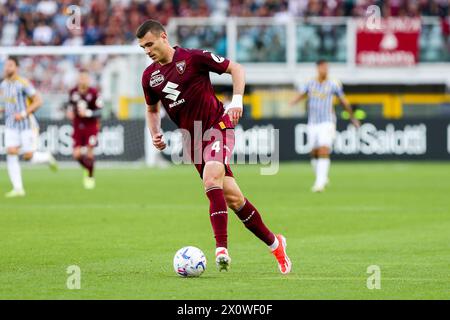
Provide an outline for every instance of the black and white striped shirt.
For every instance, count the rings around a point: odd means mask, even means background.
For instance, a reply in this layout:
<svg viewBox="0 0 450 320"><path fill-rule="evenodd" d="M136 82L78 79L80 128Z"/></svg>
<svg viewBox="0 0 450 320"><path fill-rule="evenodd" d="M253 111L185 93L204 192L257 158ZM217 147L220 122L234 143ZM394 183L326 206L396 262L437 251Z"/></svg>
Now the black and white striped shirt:
<svg viewBox="0 0 450 320"><path fill-rule="evenodd" d="M36 90L32 84L27 80L18 76L11 80L4 79L0 84L0 104L5 113L5 127L11 129L24 130L31 129L37 124L33 117L28 117L20 121L15 121L15 114L25 111L29 102L30 98L36 94Z"/></svg>
<svg viewBox="0 0 450 320"><path fill-rule="evenodd" d="M333 105L333 96L343 97L344 95L342 85L338 80L328 78L328 79L320 83L316 77L300 85L298 88L299 93L302 94L306 93L308 96L308 124L319 124L325 122L336 122L336 117Z"/></svg>

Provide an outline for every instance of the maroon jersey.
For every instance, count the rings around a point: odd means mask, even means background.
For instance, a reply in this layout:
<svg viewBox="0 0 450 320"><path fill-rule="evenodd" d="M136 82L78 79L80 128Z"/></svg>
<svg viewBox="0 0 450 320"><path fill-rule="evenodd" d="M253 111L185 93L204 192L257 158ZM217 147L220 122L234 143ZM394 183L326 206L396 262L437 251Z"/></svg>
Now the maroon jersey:
<svg viewBox="0 0 450 320"><path fill-rule="evenodd" d="M186 49L179 47L174 47L175 51L172 62L163 66L158 63L153 63L143 72L142 83L147 105L153 105L160 101L170 117L179 128L185 129L192 133L194 126L194 121L201 121L203 132L210 128L219 121L224 112L223 104L216 98L209 76L210 71L220 74L224 73L228 67L230 61L205 50Z"/></svg>
<svg viewBox="0 0 450 320"><path fill-rule="evenodd" d="M82 123L88 124L93 122L97 122L99 117L101 116L101 109L102 107L98 91L94 87L89 87L85 93L81 93L77 86L76 88L71 89L69 95L69 107L71 107L73 111L75 116L74 121L75 124ZM89 109L93 112L91 117L80 117L79 112L82 109Z"/></svg>

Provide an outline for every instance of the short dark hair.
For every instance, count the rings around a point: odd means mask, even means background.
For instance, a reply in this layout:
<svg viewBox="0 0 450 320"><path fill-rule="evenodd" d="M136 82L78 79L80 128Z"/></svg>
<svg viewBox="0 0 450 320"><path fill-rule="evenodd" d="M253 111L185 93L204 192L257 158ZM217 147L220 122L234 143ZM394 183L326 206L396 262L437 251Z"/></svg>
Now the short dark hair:
<svg viewBox="0 0 450 320"><path fill-rule="evenodd" d="M159 21L150 19L148 20L147 20L139 26L136 32L136 37L140 39L144 37L147 32L150 32L154 34L159 36L161 33L166 32L165 28L163 26Z"/></svg>
<svg viewBox="0 0 450 320"><path fill-rule="evenodd" d="M328 62L326 59L320 59L316 61L316 65L318 66Z"/></svg>
<svg viewBox="0 0 450 320"><path fill-rule="evenodd" d="M18 68L19 64L19 58L16 56L10 56L6 59L9 60L13 61L16 65Z"/></svg>

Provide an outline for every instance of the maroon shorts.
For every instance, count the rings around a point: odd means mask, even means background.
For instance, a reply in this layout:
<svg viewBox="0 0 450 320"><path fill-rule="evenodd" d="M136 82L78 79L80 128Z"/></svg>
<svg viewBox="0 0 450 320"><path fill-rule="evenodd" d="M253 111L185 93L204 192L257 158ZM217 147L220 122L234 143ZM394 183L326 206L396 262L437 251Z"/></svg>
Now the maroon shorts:
<svg viewBox="0 0 450 320"><path fill-rule="evenodd" d="M205 133L203 138L207 141L202 141L202 154L201 163L193 163L201 177L203 177L203 172L206 162L215 161L223 163L225 167L225 175L228 176L233 177L233 173L229 164L231 159L235 143L234 128L227 114L221 118L220 122L215 125ZM194 159L193 155L191 159Z"/></svg>
<svg viewBox="0 0 450 320"><path fill-rule="evenodd" d="M97 137L99 130L100 125L99 121L94 121L90 122L82 122L74 123L74 131L73 133L74 147L82 147L86 146L93 147L97 146L98 140L97 142Z"/></svg>

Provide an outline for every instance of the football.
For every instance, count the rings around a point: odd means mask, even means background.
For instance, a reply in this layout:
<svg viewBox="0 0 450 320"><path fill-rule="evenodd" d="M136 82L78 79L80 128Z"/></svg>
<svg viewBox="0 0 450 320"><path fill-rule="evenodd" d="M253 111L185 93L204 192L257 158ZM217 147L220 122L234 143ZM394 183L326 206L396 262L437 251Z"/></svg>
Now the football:
<svg viewBox="0 0 450 320"><path fill-rule="evenodd" d="M206 269L207 261L205 256L203 252L198 248L191 246L186 246L177 251L174 257L173 262L174 269L177 274L182 277L197 277L201 275Z"/></svg>

